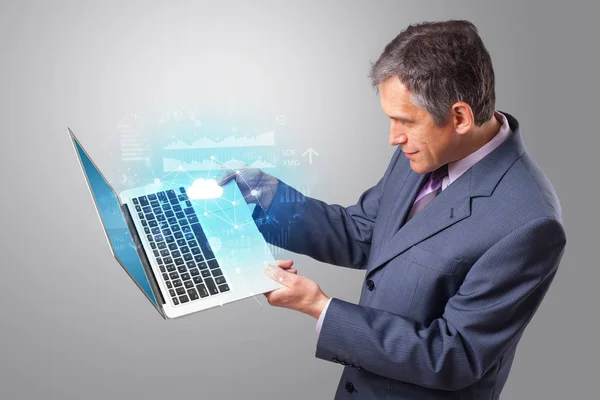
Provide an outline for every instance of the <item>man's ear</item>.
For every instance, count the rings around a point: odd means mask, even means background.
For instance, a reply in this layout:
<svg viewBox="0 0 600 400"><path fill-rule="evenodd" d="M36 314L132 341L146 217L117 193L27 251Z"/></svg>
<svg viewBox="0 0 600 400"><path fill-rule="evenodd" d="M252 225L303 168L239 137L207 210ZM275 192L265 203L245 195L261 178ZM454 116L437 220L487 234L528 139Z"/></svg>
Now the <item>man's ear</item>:
<svg viewBox="0 0 600 400"><path fill-rule="evenodd" d="M459 134L465 134L471 130L475 125L474 116L471 107L467 103L463 102L456 102L452 107L452 119L455 131Z"/></svg>

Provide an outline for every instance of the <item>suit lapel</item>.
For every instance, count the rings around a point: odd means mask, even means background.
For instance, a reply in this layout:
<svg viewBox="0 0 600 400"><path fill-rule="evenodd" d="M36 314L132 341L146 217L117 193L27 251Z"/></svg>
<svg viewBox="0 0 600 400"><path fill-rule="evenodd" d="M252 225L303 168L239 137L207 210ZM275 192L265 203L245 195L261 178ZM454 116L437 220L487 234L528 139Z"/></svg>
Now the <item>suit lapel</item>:
<svg viewBox="0 0 600 400"><path fill-rule="evenodd" d="M469 183L470 174L468 170L437 196L424 208L416 214L398 230L392 235L390 240L383 245L376 258L367 268L367 274L412 246L469 216L471 212ZM403 212L402 221L409 210L416 196L416 192L402 207Z"/></svg>
<svg viewBox="0 0 600 400"><path fill-rule="evenodd" d="M392 204L391 210L383 209L384 215L389 215L383 235L384 238L388 238L393 237L400 228L404 219L408 213L412 204L424 182L428 176L427 174L419 175L415 173L409 167L409 172L402 185L398 185L398 188L390 190L389 197L386 196L385 203ZM381 249L386 246L380 246L377 253L381 253ZM407 198L411 201L406 201Z"/></svg>
<svg viewBox="0 0 600 400"><path fill-rule="evenodd" d="M525 150L520 133L518 121L508 114L503 113L508 119L509 124L513 133L502 144L463 174L438 195L422 210L401 227L401 222L405 219L423 182L427 175L418 175L411 171L404 184L397 195L405 201L397 201L392 210L385 232L384 238L391 238L379 248L378 254L367 264L367 276L393 258L404 252L409 248L471 215L471 197L490 196L502 177Z"/></svg>

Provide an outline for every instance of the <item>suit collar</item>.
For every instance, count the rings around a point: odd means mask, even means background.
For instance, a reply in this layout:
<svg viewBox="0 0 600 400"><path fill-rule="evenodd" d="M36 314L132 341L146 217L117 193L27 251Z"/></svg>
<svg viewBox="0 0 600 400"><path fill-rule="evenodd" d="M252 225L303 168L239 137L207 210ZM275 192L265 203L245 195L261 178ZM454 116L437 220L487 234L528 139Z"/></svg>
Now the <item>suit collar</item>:
<svg viewBox="0 0 600 400"><path fill-rule="evenodd" d="M397 204L393 207L385 238L391 238L379 247L377 256L373 257L367 266L367 275L371 273L393 258L420 242L471 215L471 197L490 196L501 179L508 170L523 153L525 149L521 135L518 121L508 113L503 113L507 118L512 134L499 146L464 173L437 196L433 201L406 223L401 226L413 203L419 188L426 176L417 174L409 168L408 175L397 195Z"/></svg>

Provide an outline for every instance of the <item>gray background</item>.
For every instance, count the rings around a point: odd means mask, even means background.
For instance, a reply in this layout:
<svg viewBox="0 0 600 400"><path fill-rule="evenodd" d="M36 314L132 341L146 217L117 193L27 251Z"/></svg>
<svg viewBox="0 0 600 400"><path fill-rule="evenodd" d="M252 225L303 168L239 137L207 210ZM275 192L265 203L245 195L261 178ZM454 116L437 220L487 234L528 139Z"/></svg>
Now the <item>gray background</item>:
<svg viewBox="0 0 600 400"><path fill-rule="evenodd" d="M567 250L554 283L522 339L502 399L545 399L590 398L597 385L597 258L592 256L598 222L594 168L598 131L592 123L598 112L597 7L573 0L562 5L537 2L428 1L298 2L164 2L1 1L0 6L0 159L2 164L0 301L3 305L0 327L0 399L212 398L227 399L325 399L333 396L342 367L315 358L315 319L250 299L174 321L163 321L110 255L65 129L70 125L102 168L111 172L109 135L114 134L114 124L129 110L146 116L157 110L199 101L209 104L259 102L287 117L286 133L299 148L312 146L319 154L312 166L303 164L303 175L318 176L311 195L329 202L349 205L381 176L394 149L387 143L388 123L367 78L368 68L385 46L407 24L424 20L469 19L476 24L492 56L497 78L497 107L520 119L526 145L556 187L562 203L568 239ZM321 264L303 256L287 253L301 273L317 281L328 295L356 302L364 273Z"/></svg>

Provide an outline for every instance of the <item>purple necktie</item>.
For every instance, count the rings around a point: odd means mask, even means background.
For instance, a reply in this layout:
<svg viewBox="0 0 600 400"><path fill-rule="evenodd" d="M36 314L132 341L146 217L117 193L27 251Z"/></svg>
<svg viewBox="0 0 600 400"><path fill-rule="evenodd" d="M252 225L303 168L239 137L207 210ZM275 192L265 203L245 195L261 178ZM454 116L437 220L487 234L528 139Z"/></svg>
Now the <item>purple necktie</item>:
<svg viewBox="0 0 600 400"><path fill-rule="evenodd" d="M441 192L443 179L448 175L447 164L446 164L432 172L419 193L406 220L408 222L417 212L421 210Z"/></svg>

